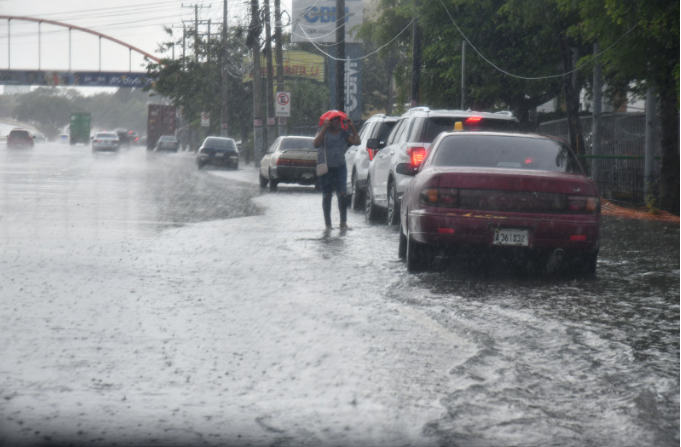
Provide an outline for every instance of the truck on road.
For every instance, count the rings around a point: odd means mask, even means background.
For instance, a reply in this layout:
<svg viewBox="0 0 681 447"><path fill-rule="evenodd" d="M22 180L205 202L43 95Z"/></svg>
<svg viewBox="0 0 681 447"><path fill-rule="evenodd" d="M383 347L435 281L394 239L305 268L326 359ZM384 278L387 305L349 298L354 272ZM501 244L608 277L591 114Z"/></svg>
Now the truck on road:
<svg viewBox="0 0 681 447"><path fill-rule="evenodd" d="M160 137L164 135L169 135L174 136L176 129L176 110L175 106L169 105L153 104L149 104L148 109L147 136L147 149L152 150L154 149Z"/></svg>
<svg viewBox="0 0 681 447"><path fill-rule="evenodd" d="M71 113L69 139L71 145L78 143L90 144L91 120L91 114L87 112L75 112Z"/></svg>

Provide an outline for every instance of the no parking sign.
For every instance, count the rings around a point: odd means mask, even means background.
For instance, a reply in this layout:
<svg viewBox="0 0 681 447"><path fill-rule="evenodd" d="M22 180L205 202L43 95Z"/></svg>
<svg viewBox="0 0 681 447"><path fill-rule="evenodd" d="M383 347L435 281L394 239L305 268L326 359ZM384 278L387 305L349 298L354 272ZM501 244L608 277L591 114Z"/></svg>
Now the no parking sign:
<svg viewBox="0 0 681 447"><path fill-rule="evenodd" d="M277 92L276 96L275 117L290 117L290 101L291 99L290 92Z"/></svg>

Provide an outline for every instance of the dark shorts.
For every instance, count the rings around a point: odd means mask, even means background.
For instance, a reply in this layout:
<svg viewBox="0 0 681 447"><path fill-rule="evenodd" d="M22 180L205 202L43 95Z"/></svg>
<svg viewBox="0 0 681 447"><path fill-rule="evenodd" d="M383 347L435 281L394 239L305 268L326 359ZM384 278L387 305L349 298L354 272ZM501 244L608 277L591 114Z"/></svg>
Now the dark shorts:
<svg viewBox="0 0 681 447"><path fill-rule="evenodd" d="M322 190L322 194L327 195L332 194L334 190L338 193L347 193L347 167L344 163L342 166L334 167L329 167L329 171L326 175L319 177Z"/></svg>

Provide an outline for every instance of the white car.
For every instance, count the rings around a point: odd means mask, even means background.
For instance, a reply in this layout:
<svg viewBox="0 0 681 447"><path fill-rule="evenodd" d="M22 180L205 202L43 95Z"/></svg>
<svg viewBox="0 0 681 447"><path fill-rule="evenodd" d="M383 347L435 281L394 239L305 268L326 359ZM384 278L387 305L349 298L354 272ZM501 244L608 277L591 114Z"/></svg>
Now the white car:
<svg viewBox="0 0 681 447"><path fill-rule="evenodd" d="M98 151L118 151L120 147L120 141L117 132L99 132L95 134L92 140L92 148L93 152Z"/></svg>
<svg viewBox="0 0 681 447"><path fill-rule="evenodd" d="M431 110L425 106L411 109L402 115L390 134L383 148L375 140L366 146L371 149L380 149L370 164L368 173L365 200L365 212L367 220L374 221L387 214L389 225L397 225L399 221L399 208L401 197L413 176L401 174L396 171L397 164L410 163L416 170L425 157L431 142L443 131L455 130L456 123L460 123L464 131L476 131L487 130L516 132L520 130L518 120L508 111L495 113L452 110Z"/></svg>
<svg viewBox="0 0 681 447"><path fill-rule="evenodd" d="M345 157L348 175L347 180L347 191L350 198L350 204L354 210L363 210L365 205L364 201L366 182L370 163L378 151L385 143L389 134L397 122L400 117L394 116L387 116L383 114L375 114L368 119L363 125L359 133L362 143L357 146L350 146L345 153ZM373 146L378 148L370 149L366 146L371 142Z"/></svg>
<svg viewBox="0 0 681 447"><path fill-rule="evenodd" d="M265 188L269 184L270 190L276 190L278 183L293 183L303 185L314 185L317 181L316 169L318 149L313 146L314 138L303 136L281 136L275 140L261 160L259 171L260 187Z"/></svg>

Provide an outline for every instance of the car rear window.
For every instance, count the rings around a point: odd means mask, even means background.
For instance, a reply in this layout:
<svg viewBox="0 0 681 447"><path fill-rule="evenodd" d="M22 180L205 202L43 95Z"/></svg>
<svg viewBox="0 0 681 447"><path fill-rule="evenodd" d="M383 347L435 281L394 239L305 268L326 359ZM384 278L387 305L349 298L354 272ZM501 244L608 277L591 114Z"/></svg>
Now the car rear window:
<svg viewBox="0 0 681 447"><path fill-rule="evenodd" d="M305 138L295 139L287 138L282 141L280 148L282 150L289 150L293 149L304 150L317 151L313 144L314 139L312 138L309 139Z"/></svg>
<svg viewBox="0 0 681 447"><path fill-rule="evenodd" d="M377 138L381 141L386 141L390 133L395 126L396 125L396 121L390 122L385 122L385 121L380 124L379 134L374 138Z"/></svg>
<svg viewBox="0 0 681 447"><path fill-rule="evenodd" d="M429 143L433 141L437 135L444 131L453 131L456 122L462 122L464 131L486 131L515 132L519 130L519 124L512 120L499 119L476 117L429 117L425 123L420 142Z"/></svg>
<svg viewBox="0 0 681 447"><path fill-rule="evenodd" d="M9 134L12 138L17 138L30 139L31 137L28 131L11 130Z"/></svg>
<svg viewBox="0 0 681 447"><path fill-rule="evenodd" d="M96 133L96 138L111 138L116 139L118 138L118 134L114 133L98 133L97 135Z"/></svg>
<svg viewBox="0 0 681 447"><path fill-rule="evenodd" d="M545 139L514 137L471 135L452 135L442 139L433 153L432 165L439 166L474 167L538 170L583 173L580 164L568 146L557 141Z"/></svg>
<svg viewBox="0 0 681 447"><path fill-rule="evenodd" d="M216 138L209 138L205 140L204 146L213 148L228 149L237 149L234 141L230 139Z"/></svg>

